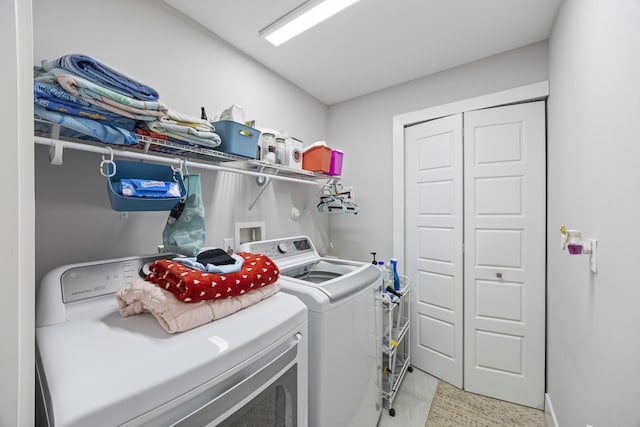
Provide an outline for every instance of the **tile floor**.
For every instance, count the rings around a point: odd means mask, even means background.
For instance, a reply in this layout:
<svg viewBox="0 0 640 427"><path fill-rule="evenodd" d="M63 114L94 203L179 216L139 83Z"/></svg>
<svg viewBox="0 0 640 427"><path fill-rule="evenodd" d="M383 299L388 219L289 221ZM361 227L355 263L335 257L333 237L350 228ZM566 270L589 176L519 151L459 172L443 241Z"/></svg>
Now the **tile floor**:
<svg viewBox="0 0 640 427"><path fill-rule="evenodd" d="M388 408L384 407L379 421L377 427L424 427L425 425L431 403L438 383L437 379L422 371L414 367L412 372L407 372L396 395L392 406L395 410L395 417L390 417Z"/></svg>

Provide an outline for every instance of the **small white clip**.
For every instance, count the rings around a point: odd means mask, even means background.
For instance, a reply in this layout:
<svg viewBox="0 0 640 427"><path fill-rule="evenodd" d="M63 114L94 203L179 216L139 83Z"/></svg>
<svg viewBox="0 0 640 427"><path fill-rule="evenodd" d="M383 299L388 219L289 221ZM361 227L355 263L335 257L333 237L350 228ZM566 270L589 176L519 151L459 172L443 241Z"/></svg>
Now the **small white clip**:
<svg viewBox="0 0 640 427"><path fill-rule="evenodd" d="M61 141L55 139L51 139L51 144L49 148L49 160L50 164L55 165L62 165L63 161L63 146Z"/></svg>
<svg viewBox="0 0 640 427"><path fill-rule="evenodd" d="M171 167L174 173L179 173L182 179L184 176L183 162L181 159L177 158L175 159L179 162L177 167L172 164Z"/></svg>
<svg viewBox="0 0 640 427"><path fill-rule="evenodd" d="M108 178L113 177L116 173L116 165L113 160L114 157L112 147L106 147L109 151L111 157L107 160L103 154L102 159L99 167L100 173L104 176ZM112 165L111 172L109 172L110 168L107 166ZM106 165L106 170L105 168Z"/></svg>

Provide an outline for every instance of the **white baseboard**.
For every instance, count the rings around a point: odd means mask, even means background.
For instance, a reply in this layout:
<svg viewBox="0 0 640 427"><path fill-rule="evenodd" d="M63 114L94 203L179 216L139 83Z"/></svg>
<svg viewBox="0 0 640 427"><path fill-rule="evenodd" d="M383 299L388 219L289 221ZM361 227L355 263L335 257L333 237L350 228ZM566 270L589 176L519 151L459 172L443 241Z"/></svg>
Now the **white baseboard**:
<svg viewBox="0 0 640 427"><path fill-rule="evenodd" d="M551 399L548 393L545 393L545 415L547 422L548 427L559 427L559 424L556 417L551 400Z"/></svg>

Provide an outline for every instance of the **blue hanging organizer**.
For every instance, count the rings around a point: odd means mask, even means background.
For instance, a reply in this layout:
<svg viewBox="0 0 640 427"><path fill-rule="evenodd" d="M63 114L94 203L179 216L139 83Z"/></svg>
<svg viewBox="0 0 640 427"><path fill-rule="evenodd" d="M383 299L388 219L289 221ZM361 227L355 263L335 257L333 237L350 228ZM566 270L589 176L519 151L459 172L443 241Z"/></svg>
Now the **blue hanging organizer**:
<svg viewBox="0 0 640 427"><path fill-rule="evenodd" d="M182 199L187 195L182 175L182 169L175 169L170 166L112 159L101 162L101 173L107 177L107 186L111 208L116 211L169 211Z"/></svg>

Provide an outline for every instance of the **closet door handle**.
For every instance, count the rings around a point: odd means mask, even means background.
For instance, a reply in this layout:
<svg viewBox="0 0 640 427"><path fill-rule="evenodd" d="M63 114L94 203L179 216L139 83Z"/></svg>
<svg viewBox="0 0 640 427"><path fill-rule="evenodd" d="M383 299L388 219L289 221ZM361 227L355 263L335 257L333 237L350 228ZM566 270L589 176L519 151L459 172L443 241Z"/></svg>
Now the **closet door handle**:
<svg viewBox="0 0 640 427"><path fill-rule="evenodd" d="M500 279L501 277L502 279L502 274L501 272L497 272L496 275L496 277Z"/></svg>

